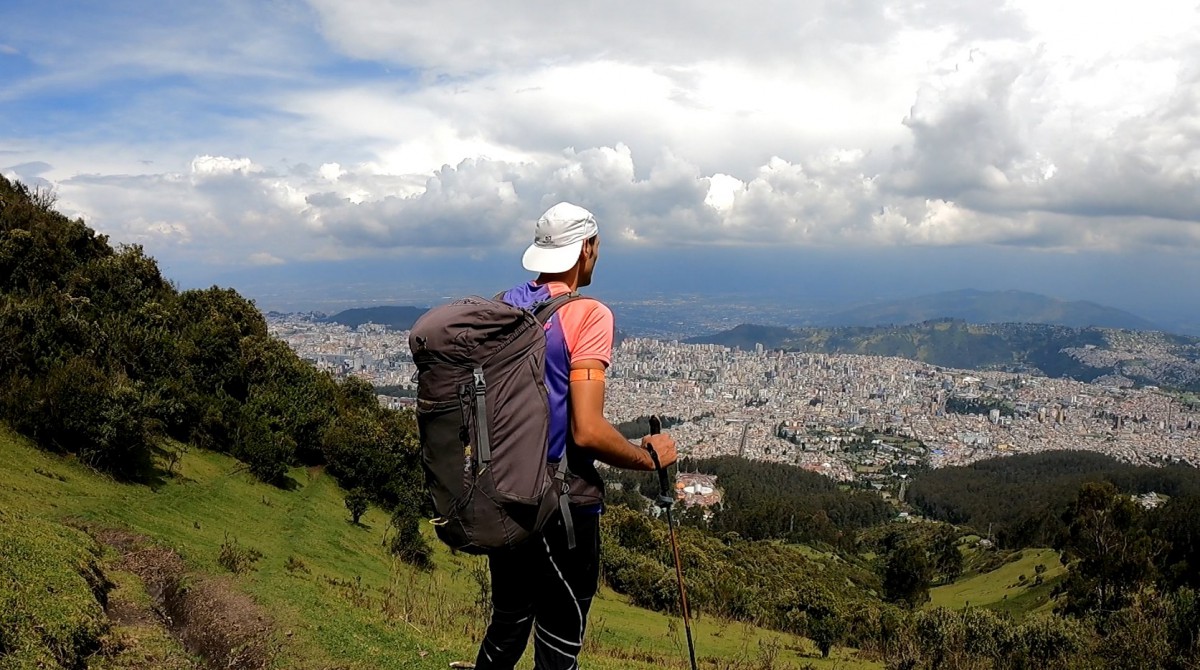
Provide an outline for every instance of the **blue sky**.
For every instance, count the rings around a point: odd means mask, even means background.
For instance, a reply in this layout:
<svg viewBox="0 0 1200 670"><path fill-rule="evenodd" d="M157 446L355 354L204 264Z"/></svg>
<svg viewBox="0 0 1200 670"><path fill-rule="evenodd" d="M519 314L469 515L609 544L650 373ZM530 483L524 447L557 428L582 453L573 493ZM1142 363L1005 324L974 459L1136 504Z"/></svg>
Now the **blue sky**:
<svg viewBox="0 0 1200 670"><path fill-rule="evenodd" d="M1015 288L1116 304L1153 317L1200 309L1200 52L1200 10L1194 2L822 2L473 2L414 3L353 0L182 3L54 1L0 4L0 174L56 189L60 208L119 241L142 244L182 286L229 282L251 295L287 283L340 294L366 271L373 286L393 282L399 300L408 286L484 287L521 276L516 262L539 212L562 199L595 210L606 243L600 280L636 293L640 266L660 264L655 280L665 290L786 285L798 298L852 300L965 288Z"/></svg>

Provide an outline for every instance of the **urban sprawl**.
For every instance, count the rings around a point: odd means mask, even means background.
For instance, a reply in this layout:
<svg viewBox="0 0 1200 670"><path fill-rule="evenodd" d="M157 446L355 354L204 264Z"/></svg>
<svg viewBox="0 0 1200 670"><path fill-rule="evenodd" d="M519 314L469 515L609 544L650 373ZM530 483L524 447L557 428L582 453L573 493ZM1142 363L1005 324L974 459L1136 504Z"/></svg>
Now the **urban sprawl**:
<svg viewBox="0 0 1200 670"><path fill-rule="evenodd" d="M1062 449L1096 451L1133 464L1183 463L1200 466L1200 407L1153 387L1131 388L1123 384L1088 383L1031 375L942 368L906 359L868 356L791 353L762 349L743 351L716 345L695 345L631 337L616 348L607 389L606 415L614 424L653 414L683 420L670 428L683 454L700 458L734 454L749 458L794 464L840 481L864 480L880 487L903 478L915 468L961 465L996 456ZM272 333L289 344L301 356L337 376L356 375L376 385L408 390L379 399L390 406L410 405L415 384L415 372L407 342L408 333L370 324L354 329L296 314L268 315Z"/></svg>

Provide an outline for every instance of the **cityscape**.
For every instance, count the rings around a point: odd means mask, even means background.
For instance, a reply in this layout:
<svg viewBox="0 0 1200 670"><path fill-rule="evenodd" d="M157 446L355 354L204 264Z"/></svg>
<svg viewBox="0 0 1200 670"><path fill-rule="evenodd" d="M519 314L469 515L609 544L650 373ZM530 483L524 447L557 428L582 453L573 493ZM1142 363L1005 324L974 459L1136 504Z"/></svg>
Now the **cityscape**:
<svg viewBox="0 0 1200 670"><path fill-rule="evenodd" d="M615 424L655 413L677 421L669 428L684 455L700 458L728 455L793 464L842 482L861 481L879 488L893 486L915 468L963 465L990 457L1053 450L1084 450L1102 453L1131 464L1200 463L1200 400L1151 387L1133 388L1104 378L1092 384L1065 379L1000 372L950 369L901 358L781 352L760 346L747 351L709 344L689 344L645 338L627 338L615 349L606 395L606 416ZM407 345L408 332L367 324L354 329L340 324L320 322L310 314L270 314L270 332L290 345L300 356L336 376L354 375L390 392L379 397L386 406L402 407L413 403L416 370Z"/></svg>

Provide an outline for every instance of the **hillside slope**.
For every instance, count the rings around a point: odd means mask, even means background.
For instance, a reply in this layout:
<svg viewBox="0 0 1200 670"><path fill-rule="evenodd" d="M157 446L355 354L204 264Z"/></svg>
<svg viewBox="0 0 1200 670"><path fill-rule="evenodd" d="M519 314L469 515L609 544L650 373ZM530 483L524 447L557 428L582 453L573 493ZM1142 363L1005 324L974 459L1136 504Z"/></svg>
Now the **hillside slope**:
<svg viewBox="0 0 1200 670"><path fill-rule="evenodd" d="M216 574L236 592L246 594L269 615L273 668L445 668L451 660L472 658L488 609L480 603L478 581L485 576L483 560L436 549L434 572L419 572L391 558L384 547L389 521L381 510L370 509L358 527L349 522L343 503L343 493L321 469L291 469L290 491L258 483L239 462L223 455L192 449L179 462L175 474L149 486L113 482L71 461L36 450L0 426L0 509L54 522L66 519L93 529L121 529L178 552L193 580L210 580ZM589 667L602 669L683 667L682 634L677 620L626 604L624 598L604 589L595 603L584 656ZM731 667L756 667L761 654L777 653L776 667L876 667L841 655L824 661L806 640L704 618L695 625L697 653ZM219 559L232 547L262 553L249 570L231 575ZM107 552L110 570L116 560L110 548Z"/></svg>

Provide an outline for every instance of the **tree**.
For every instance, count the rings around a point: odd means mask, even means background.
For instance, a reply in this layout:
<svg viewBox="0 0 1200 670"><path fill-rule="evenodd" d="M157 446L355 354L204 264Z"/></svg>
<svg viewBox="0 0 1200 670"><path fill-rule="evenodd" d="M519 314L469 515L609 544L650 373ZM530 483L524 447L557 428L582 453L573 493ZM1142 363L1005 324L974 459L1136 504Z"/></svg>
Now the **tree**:
<svg viewBox="0 0 1200 670"><path fill-rule="evenodd" d="M934 564L938 572L942 575L943 583L950 583L957 579L962 573L964 561L963 556L958 547L958 535L952 527L944 527L939 532L934 541L932 551Z"/></svg>
<svg viewBox="0 0 1200 670"><path fill-rule="evenodd" d="M348 492L345 498L345 505L351 515L352 523L358 525L362 516L368 510L369 499L365 491L360 488L355 488Z"/></svg>
<svg viewBox="0 0 1200 670"><path fill-rule="evenodd" d="M402 500L395 506L391 520L391 526L394 532L389 547L392 554L409 564L426 571L433 569L432 551L420 532L419 506L416 502L414 490L408 490Z"/></svg>
<svg viewBox="0 0 1200 670"><path fill-rule="evenodd" d="M843 605L835 595L818 582L806 582L792 588L785 600L785 609L783 620L790 631L807 637L813 641L821 652L823 657L828 658L833 647L841 643L846 636L848 625Z"/></svg>
<svg viewBox="0 0 1200 670"><path fill-rule="evenodd" d="M889 602L898 603L914 608L929 600L929 589L931 580L929 563L924 548L914 540L902 544L888 555L884 570L883 579L884 598Z"/></svg>
<svg viewBox="0 0 1200 670"><path fill-rule="evenodd" d="M1165 544L1166 548L1161 554L1158 561L1163 586L1170 588L1185 586L1195 589L1200 587L1200 496L1175 497L1158 510L1153 519L1155 537Z"/></svg>
<svg viewBox="0 0 1200 670"><path fill-rule="evenodd" d="M1071 566L1066 584L1068 598L1064 609L1069 613L1080 614L1092 612L1112 613L1126 606L1152 575L1150 540L1142 523L1141 509L1127 496L1120 495L1113 484L1089 482L1083 485L1062 519L1068 529L1060 548L1061 560Z"/></svg>

